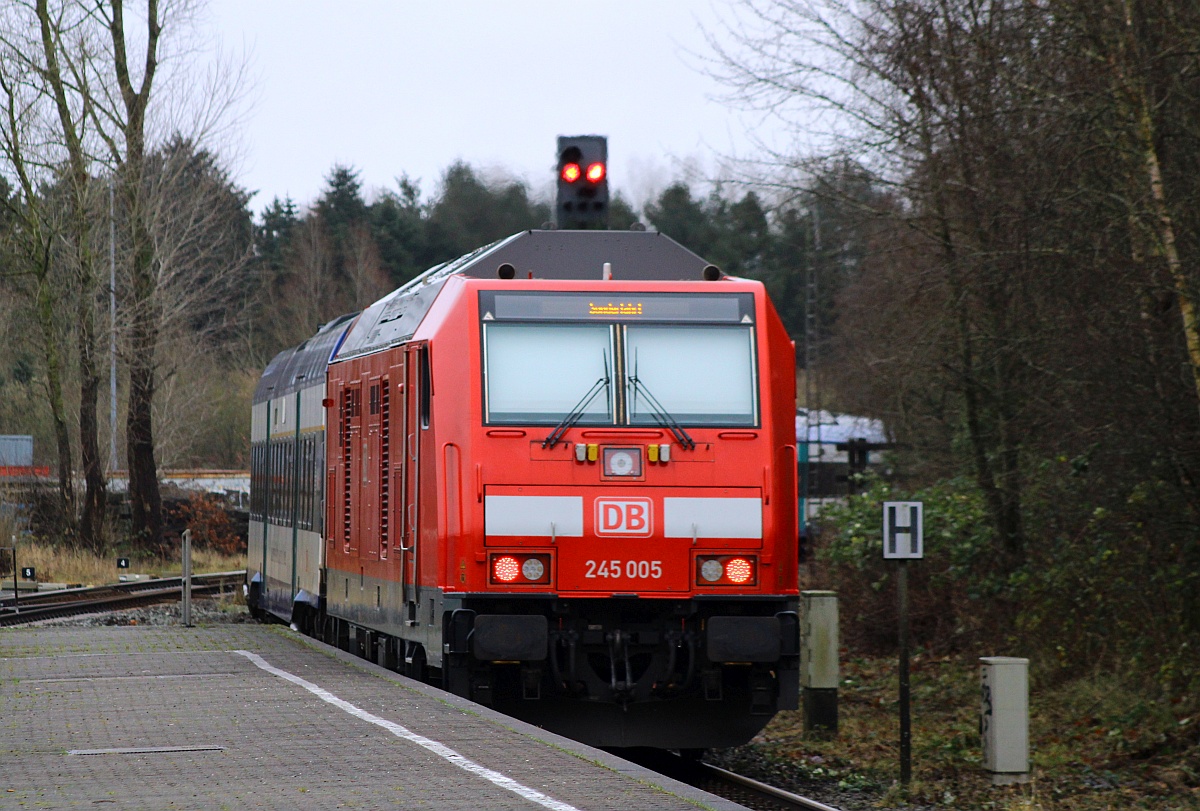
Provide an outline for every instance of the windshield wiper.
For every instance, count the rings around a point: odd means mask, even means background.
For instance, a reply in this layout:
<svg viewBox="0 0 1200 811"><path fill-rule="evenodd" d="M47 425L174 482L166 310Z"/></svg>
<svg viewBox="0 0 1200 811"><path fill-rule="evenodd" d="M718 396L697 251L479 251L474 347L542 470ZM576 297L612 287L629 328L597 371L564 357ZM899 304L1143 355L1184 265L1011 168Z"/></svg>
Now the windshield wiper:
<svg viewBox="0 0 1200 811"><path fill-rule="evenodd" d="M651 413L659 424L670 431L680 446L687 450L695 449L695 443L685 430L658 401L650 392L644 383L639 380L635 372L634 376L629 376L628 380L636 394L640 392L650 407Z"/></svg>
<svg viewBox="0 0 1200 811"><path fill-rule="evenodd" d="M575 406L556 426L552 433L540 444L544 448L553 449L568 429L572 427L583 415L590 404L601 390L607 390L610 383L608 368L607 354L605 352L603 359L605 374L599 378Z"/></svg>

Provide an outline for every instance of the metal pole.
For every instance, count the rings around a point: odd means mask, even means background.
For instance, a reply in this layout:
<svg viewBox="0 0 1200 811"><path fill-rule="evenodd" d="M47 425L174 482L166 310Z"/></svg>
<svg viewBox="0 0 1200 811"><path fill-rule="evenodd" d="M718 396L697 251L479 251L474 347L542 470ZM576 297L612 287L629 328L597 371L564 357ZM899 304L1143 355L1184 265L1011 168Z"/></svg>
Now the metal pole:
<svg viewBox="0 0 1200 811"><path fill-rule="evenodd" d="M14 602L14 610L19 614L19 600L18 577L15 535L12 535L12 553L13 575L14 594L13 598Z"/></svg>
<svg viewBox="0 0 1200 811"><path fill-rule="evenodd" d="M911 732L910 709L908 599L907 574L907 559L900 559L899 564L897 584L899 599L899 637L900 651L899 674L900 738L900 782L906 786L911 780Z"/></svg>
<svg viewBox="0 0 1200 811"><path fill-rule="evenodd" d="M185 627L191 627L191 532L189 528L183 532L182 563L182 622Z"/></svg>
<svg viewBox="0 0 1200 811"><path fill-rule="evenodd" d="M110 326L110 473L118 468L117 455L117 370L116 347L116 308L115 285L115 214L113 182L110 178L109 189L110 216Z"/></svg>

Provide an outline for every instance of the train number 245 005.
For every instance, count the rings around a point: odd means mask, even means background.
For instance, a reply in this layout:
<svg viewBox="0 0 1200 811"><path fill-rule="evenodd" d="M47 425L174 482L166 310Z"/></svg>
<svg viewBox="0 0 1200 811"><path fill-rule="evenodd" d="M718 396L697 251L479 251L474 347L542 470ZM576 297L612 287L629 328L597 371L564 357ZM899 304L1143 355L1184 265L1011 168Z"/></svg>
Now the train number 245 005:
<svg viewBox="0 0 1200 811"><path fill-rule="evenodd" d="M640 560L623 561L615 560L586 560L585 578L614 578L641 579L657 579L662 577L662 562L657 560L652 561Z"/></svg>

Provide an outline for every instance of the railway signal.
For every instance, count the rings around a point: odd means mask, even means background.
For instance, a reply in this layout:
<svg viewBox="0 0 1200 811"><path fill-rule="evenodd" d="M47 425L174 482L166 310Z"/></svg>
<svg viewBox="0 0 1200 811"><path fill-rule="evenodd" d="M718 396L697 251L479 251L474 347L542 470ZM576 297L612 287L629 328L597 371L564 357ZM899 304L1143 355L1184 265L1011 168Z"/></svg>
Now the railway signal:
<svg viewBox="0 0 1200 811"><path fill-rule="evenodd" d="M555 226L561 229L606 229L608 221L607 141L605 136L584 135L580 136L559 136L557 140L557 190L555 210Z"/></svg>

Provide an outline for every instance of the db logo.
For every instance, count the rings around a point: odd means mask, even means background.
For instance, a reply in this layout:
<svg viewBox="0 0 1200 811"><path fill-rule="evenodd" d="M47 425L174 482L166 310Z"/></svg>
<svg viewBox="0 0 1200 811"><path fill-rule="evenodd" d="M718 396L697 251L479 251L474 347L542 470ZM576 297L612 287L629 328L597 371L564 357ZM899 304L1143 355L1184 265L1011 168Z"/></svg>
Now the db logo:
<svg viewBox="0 0 1200 811"><path fill-rule="evenodd" d="M616 535L646 537L651 535L653 527L651 500L646 498L628 498L624 499L606 498L598 498L595 502L596 515L595 520L596 534L601 535Z"/></svg>

